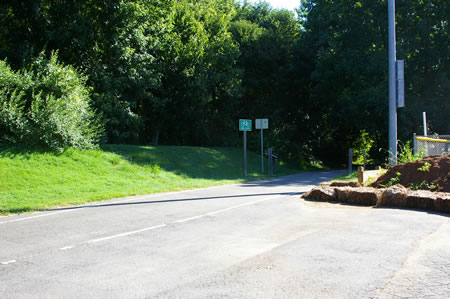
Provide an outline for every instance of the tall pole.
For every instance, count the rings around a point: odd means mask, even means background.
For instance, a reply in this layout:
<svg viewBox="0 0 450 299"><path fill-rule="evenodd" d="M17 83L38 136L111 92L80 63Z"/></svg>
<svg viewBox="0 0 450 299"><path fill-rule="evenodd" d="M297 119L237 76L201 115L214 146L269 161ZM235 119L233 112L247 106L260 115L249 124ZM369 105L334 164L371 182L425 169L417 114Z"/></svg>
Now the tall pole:
<svg viewBox="0 0 450 299"><path fill-rule="evenodd" d="M396 99L396 44L395 21L395 0L388 0L388 33L389 55L389 165L394 167L397 163L397 122Z"/></svg>
<svg viewBox="0 0 450 299"><path fill-rule="evenodd" d="M246 131L243 131L243 172L244 176L247 176L247 138Z"/></svg>
<svg viewBox="0 0 450 299"><path fill-rule="evenodd" d="M263 152L264 154L263 147L263 127L261 123L261 171L263 175L264 173L264 161Z"/></svg>
<svg viewBox="0 0 450 299"><path fill-rule="evenodd" d="M427 136L427 123L426 116L426 112L423 112L423 122L424 136Z"/></svg>

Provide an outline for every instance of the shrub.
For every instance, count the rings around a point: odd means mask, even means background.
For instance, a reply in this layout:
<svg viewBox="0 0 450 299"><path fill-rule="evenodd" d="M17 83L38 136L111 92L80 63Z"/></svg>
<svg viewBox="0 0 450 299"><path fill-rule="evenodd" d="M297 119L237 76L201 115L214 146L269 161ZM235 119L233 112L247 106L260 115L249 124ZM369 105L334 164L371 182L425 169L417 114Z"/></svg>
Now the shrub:
<svg viewBox="0 0 450 299"><path fill-rule="evenodd" d="M58 150L68 147L93 148L103 133L102 127L90 104L89 89L86 85L86 77L82 76L71 66L65 66L58 62L56 53L52 53L50 59L46 59L43 54L33 61L28 70L13 71L5 61L0 61L0 143L10 143L37 146Z"/></svg>
<svg viewBox="0 0 450 299"><path fill-rule="evenodd" d="M402 163L401 164L415 161L420 160L424 157L424 151L422 150L418 150L420 151L416 154L415 155L410 141L408 141L404 144L399 144L400 150L398 156L398 163Z"/></svg>

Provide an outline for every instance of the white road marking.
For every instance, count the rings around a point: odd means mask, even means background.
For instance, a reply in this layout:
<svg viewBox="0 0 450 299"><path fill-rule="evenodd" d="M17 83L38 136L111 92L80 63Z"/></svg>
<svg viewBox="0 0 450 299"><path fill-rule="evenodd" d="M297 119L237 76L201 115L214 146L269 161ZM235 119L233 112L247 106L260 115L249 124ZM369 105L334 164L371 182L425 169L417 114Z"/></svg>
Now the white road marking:
<svg viewBox="0 0 450 299"><path fill-rule="evenodd" d="M269 200L286 196L287 195L278 195L242 204L219 210L199 215L179 220L172 222L173 223L179 223L186 222L191 220L198 219L203 217L220 213L224 212L238 208L250 205ZM137 230L135 230L114 235L95 239L90 240L83 243L84 244L89 244L96 243L113 239L132 235L152 230L160 228L167 226L167 224L158 225Z"/></svg>
<svg viewBox="0 0 450 299"><path fill-rule="evenodd" d="M67 247L58 248L61 250L68 250L74 248L74 246L65 246Z"/></svg>
<svg viewBox="0 0 450 299"><path fill-rule="evenodd" d="M181 223L186 222L192 220L198 219L203 217L207 215L205 214L203 215L194 216L192 217L183 219L172 222L173 223Z"/></svg>
<svg viewBox="0 0 450 299"><path fill-rule="evenodd" d="M95 239L84 242L86 244L88 244L100 242L112 239L121 237L128 236L152 230L166 226L166 224L162 224L160 225L154 226L141 229L127 232L122 233L106 237Z"/></svg>
<svg viewBox="0 0 450 299"><path fill-rule="evenodd" d="M166 195L187 193L209 189L218 188L227 186L227 187L231 186L240 185L242 184L233 184L231 185L222 185L195 189L180 191L171 192L167 192L155 194L136 196L120 200L120 199L114 200L116 199L111 199L111 201L105 202L98 204L94 204L90 206L78 206L80 207L75 206L66 210L58 211L50 213L43 214L27 217L5 221L0 222L0 225L10 223L24 221L42 217L53 216L58 214L70 212L74 212L85 208L103 206L107 206L113 204L118 204L133 201L147 199L164 196Z"/></svg>
<svg viewBox="0 0 450 299"><path fill-rule="evenodd" d="M218 214L224 212L238 208L250 205L269 200L277 198L280 198L287 195L279 195L275 196L250 202L230 207L215 211L187 218L179 220L172 222L173 223L181 223L201 218L206 216Z"/></svg>
<svg viewBox="0 0 450 299"><path fill-rule="evenodd" d="M4 262L0 263L3 265L6 265L14 263L16 263L16 260L12 260Z"/></svg>

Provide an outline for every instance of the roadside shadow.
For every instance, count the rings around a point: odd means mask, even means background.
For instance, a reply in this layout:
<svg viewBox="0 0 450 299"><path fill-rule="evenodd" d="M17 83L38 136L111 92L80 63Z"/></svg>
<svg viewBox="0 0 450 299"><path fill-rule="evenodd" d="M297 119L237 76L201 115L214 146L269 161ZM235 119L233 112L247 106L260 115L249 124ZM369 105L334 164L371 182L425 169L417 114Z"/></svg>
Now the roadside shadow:
<svg viewBox="0 0 450 299"><path fill-rule="evenodd" d="M277 195L284 196L301 194L297 192L275 192L273 193L244 194L239 195L219 196L205 197L183 198L179 198L163 200L134 201L132 197L129 201L124 202L97 204L93 204L77 206L56 208L52 209L41 209L38 211L56 211L73 210L87 208L97 208L108 207L123 206L142 205L164 203L171 203L192 201L211 200L233 198L254 197L265 196Z"/></svg>

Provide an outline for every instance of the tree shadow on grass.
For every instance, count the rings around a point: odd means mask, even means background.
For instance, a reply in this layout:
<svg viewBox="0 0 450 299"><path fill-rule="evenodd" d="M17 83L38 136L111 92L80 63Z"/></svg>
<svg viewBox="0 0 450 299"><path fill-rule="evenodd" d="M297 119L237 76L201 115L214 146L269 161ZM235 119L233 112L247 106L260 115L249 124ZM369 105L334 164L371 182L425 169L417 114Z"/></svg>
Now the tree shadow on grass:
<svg viewBox="0 0 450 299"><path fill-rule="evenodd" d="M260 157L253 153L249 153L248 158L248 177L243 177L242 156L242 150L237 148L209 148L182 146L138 146L116 145L104 145L100 148L104 151L116 154L133 164L146 167L156 167L183 177L217 180L233 180L240 179L251 180L267 178L269 176L256 173L260 168ZM294 173L293 169L290 173Z"/></svg>

